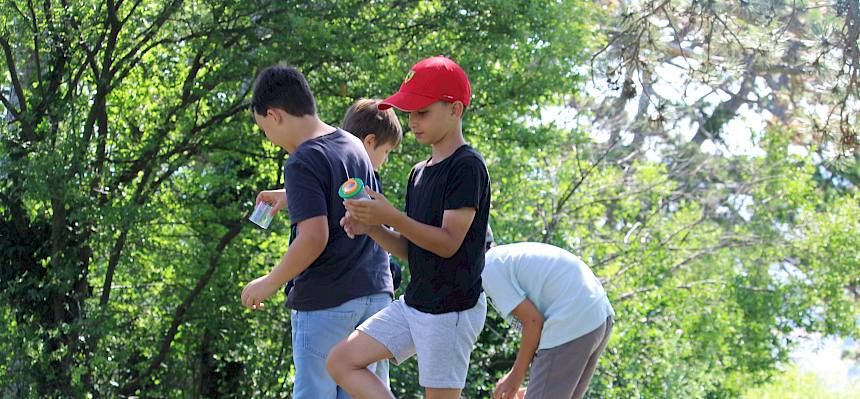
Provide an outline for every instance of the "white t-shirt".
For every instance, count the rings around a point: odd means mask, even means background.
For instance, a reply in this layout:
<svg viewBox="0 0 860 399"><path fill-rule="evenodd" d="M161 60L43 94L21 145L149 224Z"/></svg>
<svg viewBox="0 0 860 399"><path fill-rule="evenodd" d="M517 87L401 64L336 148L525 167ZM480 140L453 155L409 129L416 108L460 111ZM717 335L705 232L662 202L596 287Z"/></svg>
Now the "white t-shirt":
<svg viewBox="0 0 860 399"><path fill-rule="evenodd" d="M547 244L526 242L499 246L488 250L482 277L484 289L499 313L505 317L510 317L512 310L528 298L544 316L545 320L538 349L548 349L567 343L594 330L614 314L603 287L587 265L575 255L560 248Z"/></svg>

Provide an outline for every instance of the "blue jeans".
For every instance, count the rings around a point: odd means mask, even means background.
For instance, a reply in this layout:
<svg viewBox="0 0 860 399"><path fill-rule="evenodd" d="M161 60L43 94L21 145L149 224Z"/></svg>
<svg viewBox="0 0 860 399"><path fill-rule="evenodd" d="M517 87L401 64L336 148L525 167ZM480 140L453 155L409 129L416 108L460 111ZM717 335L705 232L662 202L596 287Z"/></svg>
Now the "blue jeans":
<svg viewBox="0 0 860 399"><path fill-rule="evenodd" d="M344 339L360 324L392 302L390 294L375 294L354 299L332 308L314 311L291 311L293 358L296 372L293 391L293 399L337 399L350 398L346 391L338 387L327 371L325 363L329 351L338 343ZM387 387L389 383L389 366L387 360L383 360L367 367L374 372Z"/></svg>

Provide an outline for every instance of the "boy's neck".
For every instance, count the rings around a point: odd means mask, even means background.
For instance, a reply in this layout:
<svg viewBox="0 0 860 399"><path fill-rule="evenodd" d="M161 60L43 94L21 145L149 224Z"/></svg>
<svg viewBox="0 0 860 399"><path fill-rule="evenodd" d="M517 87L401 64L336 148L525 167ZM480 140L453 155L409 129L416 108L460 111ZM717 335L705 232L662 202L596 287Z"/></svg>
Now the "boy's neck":
<svg viewBox="0 0 860 399"><path fill-rule="evenodd" d="M456 150L466 143L462 134L462 130L459 123L452 131L447 134L439 141L431 145L431 158L427 165L437 164L453 154Z"/></svg>
<svg viewBox="0 0 860 399"><path fill-rule="evenodd" d="M286 148L289 153L293 153L299 145L307 141L333 132L335 128L323 122L315 115L306 115L298 118L294 118L293 129L293 133Z"/></svg>

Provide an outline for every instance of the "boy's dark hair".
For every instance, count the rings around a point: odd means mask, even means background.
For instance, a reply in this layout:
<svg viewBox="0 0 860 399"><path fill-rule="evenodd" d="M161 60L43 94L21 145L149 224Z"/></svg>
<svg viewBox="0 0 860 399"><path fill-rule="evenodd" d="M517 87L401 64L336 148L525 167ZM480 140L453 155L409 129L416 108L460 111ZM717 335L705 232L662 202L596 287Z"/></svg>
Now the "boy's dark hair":
<svg viewBox="0 0 860 399"><path fill-rule="evenodd" d="M278 108L293 116L300 117L306 115L316 115L316 109L314 97L303 74L291 66L278 64L266 68L258 74L253 89L251 101L251 108L258 115L265 116L269 108Z"/></svg>
<svg viewBox="0 0 860 399"><path fill-rule="evenodd" d="M375 148L383 144L390 143L396 146L400 144L403 136L401 125L393 109L379 110L377 105L382 101L378 99L359 99L349 107L344 117L342 124L342 128L356 136L362 140L369 134L374 134L376 139Z"/></svg>

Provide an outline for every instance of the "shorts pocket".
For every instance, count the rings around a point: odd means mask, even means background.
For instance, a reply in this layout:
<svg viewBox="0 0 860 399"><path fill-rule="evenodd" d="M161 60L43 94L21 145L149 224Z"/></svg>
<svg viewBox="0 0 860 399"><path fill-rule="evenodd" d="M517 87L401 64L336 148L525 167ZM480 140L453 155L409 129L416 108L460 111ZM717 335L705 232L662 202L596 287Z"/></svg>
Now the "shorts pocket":
<svg viewBox="0 0 860 399"><path fill-rule="evenodd" d="M356 322L356 313L352 311L324 310L298 312L300 330L298 333L302 351L323 359L327 358L328 352L338 343L349 335L354 329Z"/></svg>
<svg viewBox="0 0 860 399"><path fill-rule="evenodd" d="M321 310L304 312L308 317L312 318L316 318L336 320L343 320L345 319L350 320L355 318L356 312L352 311L348 311L332 310L325 309Z"/></svg>

